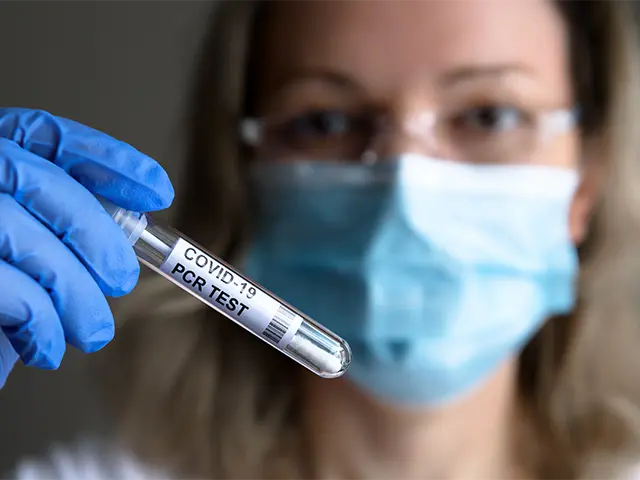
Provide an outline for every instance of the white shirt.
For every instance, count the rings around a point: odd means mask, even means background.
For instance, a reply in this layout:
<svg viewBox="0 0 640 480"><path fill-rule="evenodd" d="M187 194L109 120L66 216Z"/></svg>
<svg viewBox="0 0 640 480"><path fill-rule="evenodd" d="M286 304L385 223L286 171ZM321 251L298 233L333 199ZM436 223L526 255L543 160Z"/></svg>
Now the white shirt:
<svg viewBox="0 0 640 480"><path fill-rule="evenodd" d="M18 480L165 480L179 480L180 476L171 476L168 472L156 467L146 465L127 452L102 443L91 441L86 441L71 449L54 448L48 456L36 460L32 459L26 459L18 464L17 469L7 477ZM626 474L617 478L621 480L640 480L640 462L637 467L626 470Z"/></svg>
<svg viewBox="0 0 640 480"><path fill-rule="evenodd" d="M172 478L166 471L146 465L123 450L96 441L85 441L72 448L53 448L48 456L37 459L26 459L20 462L8 478L20 480L151 480L168 480Z"/></svg>

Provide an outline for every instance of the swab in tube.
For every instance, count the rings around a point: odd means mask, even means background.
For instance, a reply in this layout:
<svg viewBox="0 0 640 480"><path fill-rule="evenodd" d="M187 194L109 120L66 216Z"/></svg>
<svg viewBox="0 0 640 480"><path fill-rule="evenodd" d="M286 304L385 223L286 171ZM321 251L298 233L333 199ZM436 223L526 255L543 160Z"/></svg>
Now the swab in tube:
<svg viewBox="0 0 640 480"><path fill-rule="evenodd" d="M249 331L311 371L324 378L337 378L344 374L351 362L351 351L346 341L292 307L173 229L157 225L146 215L126 210L100 199L103 206L127 236L141 262L200 300L210 307Z"/></svg>

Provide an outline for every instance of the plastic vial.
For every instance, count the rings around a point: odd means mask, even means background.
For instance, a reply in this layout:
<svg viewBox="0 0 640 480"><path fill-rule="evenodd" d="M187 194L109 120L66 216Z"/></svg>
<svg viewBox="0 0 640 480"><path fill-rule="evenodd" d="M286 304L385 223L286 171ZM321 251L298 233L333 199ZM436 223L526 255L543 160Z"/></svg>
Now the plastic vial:
<svg viewBox="0 0 640 480"><path fill-rule="evenodd" d="M156 225L149 216L126 210L100 199L103 206L125 233L133 247L139 260L150 268L197 298L207 305L252 333L316 374L325 378L337 378L344 374L351 362L351 350L346 341L298 311L215 256L209 253L174 229Z"/></svg>

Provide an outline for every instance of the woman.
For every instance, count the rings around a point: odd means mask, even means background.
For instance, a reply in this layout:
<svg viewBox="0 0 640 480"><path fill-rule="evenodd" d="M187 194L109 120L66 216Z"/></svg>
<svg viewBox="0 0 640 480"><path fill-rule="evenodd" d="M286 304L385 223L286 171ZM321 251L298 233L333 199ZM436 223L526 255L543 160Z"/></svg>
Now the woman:
<svg viewBox="0 0 640 480"><path fill-rule="evenodd" d="M640 386L634 375L639 341L634 285L638 239L636 111L640 98L640 57L631 8L626 2L530 2L223 2L219 7L196 95L191 162L180 206L178 229L250 273L255 279L349 340L355 357L347 376L334 381L317 378L161 279L152 278L118 305L117 320L129 319L108 351L117 411L122 417L122 444L139 459L181 475L215 478L577 478L629 476L638 460L638 413ZM580 259L579 291L572 292L577 273L576 246Z"/></svg>

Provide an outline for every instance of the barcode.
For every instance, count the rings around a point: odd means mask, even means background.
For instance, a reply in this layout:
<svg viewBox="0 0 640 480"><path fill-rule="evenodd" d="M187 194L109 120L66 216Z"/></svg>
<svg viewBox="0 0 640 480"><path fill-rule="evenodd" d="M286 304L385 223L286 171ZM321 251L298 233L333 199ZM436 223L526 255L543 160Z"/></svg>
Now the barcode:
<svg viewBox="0 0 640 480"><path fill-rule="evenodd" d="M283 305L280 305L275 315L263 332L263 336L268 339L277 344L282 339L292 322L295 318L295 314Z"/></svg>

